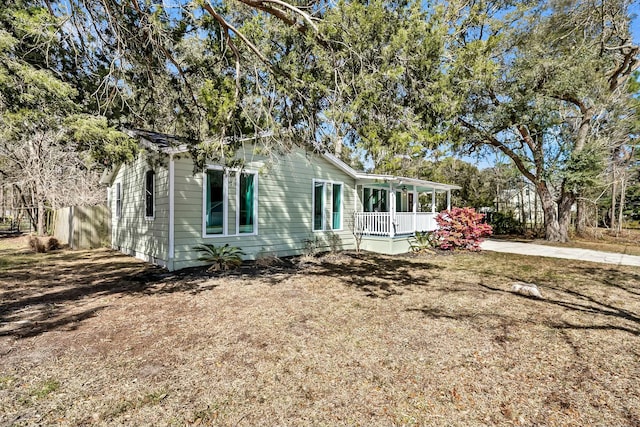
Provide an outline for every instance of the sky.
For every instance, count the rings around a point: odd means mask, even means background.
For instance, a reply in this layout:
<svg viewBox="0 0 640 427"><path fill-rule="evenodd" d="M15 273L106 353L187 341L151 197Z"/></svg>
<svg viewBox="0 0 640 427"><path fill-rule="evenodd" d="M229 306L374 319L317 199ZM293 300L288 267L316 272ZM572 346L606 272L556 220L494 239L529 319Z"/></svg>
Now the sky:
<svg viewBox="0 0 640 427"><path fill-rule="evenodd" d="M631 31L633 39L636 44L640 43L640 1L634 1L628 10L631 12L631 15L637 15L632 18L631 27Z"/></svg>

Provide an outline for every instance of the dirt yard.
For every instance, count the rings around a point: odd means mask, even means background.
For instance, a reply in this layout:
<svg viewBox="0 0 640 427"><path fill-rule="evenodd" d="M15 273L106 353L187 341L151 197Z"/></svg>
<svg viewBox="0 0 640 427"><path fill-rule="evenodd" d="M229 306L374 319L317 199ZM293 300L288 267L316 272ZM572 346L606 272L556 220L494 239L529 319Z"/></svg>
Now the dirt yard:
<svg viewBox="0 0 640 427"><path fill-rule="evenodd" d="M194 271L172 274L110 251L64 251L33 255L19 248L22 243L1 239L0 248L0 425L425 425L458 426L495 425L640 425L640 273L639 269L493 253L386 257L372 254L341 254L259 270L248 268L227 276L209 277ZM545 299L539 300L510 293L512 281L537 282Z"/></svg>

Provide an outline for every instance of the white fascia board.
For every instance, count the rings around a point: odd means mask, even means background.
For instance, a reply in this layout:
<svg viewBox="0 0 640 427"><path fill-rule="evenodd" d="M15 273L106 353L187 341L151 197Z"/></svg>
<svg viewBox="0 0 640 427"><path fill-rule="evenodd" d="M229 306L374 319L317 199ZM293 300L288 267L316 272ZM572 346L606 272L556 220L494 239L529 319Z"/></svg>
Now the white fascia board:
<svg viewBox="0 0 640 427"><path fill-rule="evenodd" d="M356 178L360 180L372 181L393 182L397 180L397 177L391 175L373 174L363 173L363 172L357 174Z"/></svg>
<svg viewBox="0 0 640 427"><path fill-rule="evenodd" d="M140 139L140 143L143 147L155 152L161 152L168 155L173 155L188 152L187 144L182 144L176 147L164 147L160 148L155 144L147 139L143 136L136 136Z"/></svg>
<svg viewBox="0 0 640 427"><path fill-rule="evenodd" d="M113 180L113 179L117 174L121 165L117 164L110 168L104 170L99 181L100 184L106 185L110 186L112 184Z"/></svg>
<svg viewBox="0 0 640 427"><path fill-rule="evenodd" d="M189 152L189 148L186 144L182 144L175 147L170 147L162 148L161 151L166 154L173 155L185 153ZM242 142L251 141L256 139L265 138L273 135L273 132L264 132L256 136L247 137L239 139L238 138L238 142ZM225 144L230 144L232 140L230 138L226 138Z"/></svg>
<svg viewBox="0 0 640 427"><path fill-rule="evenodd" d="M322 156L331 163L346 173L353 178L359 179L357 178L360 173L355 170L344 162L334 155L329 153L322 153Z"/></svg>
<svg viewBox="0 0 640 427"><path fill-rule="evenodd" d="M346 173L353 178L360 180L383 181L388 182L393 181L397 178L391 175L373 174L357 171L334 155L326 152L321 155L335 166L342 170Z"/></svg>
<svg viewBox="0 0 640 427"><path fill-rule="evenodd" d="M401 181L404 183L419 186L428 187L436 189L445 190L450 190L461 189L460 186L435 182L413 178L401 177L397 177L399 181Z"/></svg>
<svg viewBox="0 0 640 427"><path fill-rule="evenodd" d="M175 147L168 148L163 148L162 151L167 154L172 155L180 154L188 152L189 150L186 144L182 144L182 145Z"/></svg>

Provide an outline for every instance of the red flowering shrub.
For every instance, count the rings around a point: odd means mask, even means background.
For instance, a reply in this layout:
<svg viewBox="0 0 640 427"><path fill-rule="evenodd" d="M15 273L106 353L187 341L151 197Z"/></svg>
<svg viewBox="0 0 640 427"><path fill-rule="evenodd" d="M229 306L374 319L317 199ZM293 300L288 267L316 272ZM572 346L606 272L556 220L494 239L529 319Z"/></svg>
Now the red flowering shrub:
<svg viewBox="0 0 640 427"><path fill-rule="evenodd" d="M491 225L481 222L485 214L478 213L472 208L453 208L450 210L442 211L436 218L439 227L435 232L437 244L440 249L449 250L461 249L473 251L480 250L479 245L483 240L483 238L492 234L492 229Z"/></svg>

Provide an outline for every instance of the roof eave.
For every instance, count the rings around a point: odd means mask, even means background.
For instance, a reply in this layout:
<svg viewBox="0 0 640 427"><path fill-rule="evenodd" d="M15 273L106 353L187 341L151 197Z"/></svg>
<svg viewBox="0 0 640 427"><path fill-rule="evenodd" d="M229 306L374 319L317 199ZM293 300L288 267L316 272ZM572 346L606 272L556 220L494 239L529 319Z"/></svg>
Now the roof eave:
<svg viewBox="0 0 640 427"><path fill-rule="evenodd" d="M413 185L420 186L447 191L452 190L461 189L460 186L429 181L399 176L379 174L373 174L357 171L348 165L333 154L325 152L321 154L330 162L353 178L357 180L383 181L386 182L401 182L408 183Z"/></svg>
<svg viewBox="0 0 640 427"><path fill-rule="evenodd" d="M121 165L117 164L111 168L105 169L101 175L99 182L100 184L105 185L111 185L113 181L114 177L115 177L119 170Z"/></svg>

